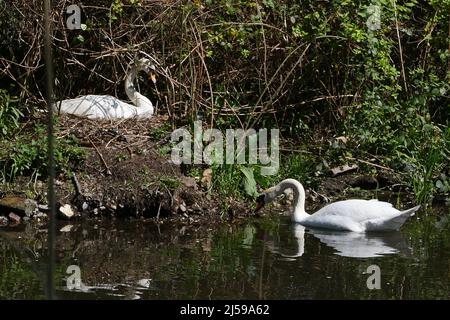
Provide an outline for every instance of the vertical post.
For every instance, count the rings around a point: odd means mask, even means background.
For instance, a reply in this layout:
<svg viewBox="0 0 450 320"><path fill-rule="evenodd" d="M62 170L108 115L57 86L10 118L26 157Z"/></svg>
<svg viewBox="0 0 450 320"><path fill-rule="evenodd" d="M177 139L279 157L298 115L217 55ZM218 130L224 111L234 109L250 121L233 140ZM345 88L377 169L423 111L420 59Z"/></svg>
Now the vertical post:
<svg viewBox="0 0 450 320"><path fill-rule="evenodd" d="M46 86L48 119L47 117L48 125L47 131L48 137L48 170L49 174L48 181L48 202L50 210L48 229L48 236L47 240L48 246L48 254L47 277L46 294L48 299L51 300L55 299L54 288L54 275L55 253L55 220L56 214L55 199L54 180L55 176L54 155L53 116L52 108L53 92L53 70L52 65L51 24L50 17L51 5L50 0L44 0L44 19L45 39L44 48L46 71Z"/></svg>

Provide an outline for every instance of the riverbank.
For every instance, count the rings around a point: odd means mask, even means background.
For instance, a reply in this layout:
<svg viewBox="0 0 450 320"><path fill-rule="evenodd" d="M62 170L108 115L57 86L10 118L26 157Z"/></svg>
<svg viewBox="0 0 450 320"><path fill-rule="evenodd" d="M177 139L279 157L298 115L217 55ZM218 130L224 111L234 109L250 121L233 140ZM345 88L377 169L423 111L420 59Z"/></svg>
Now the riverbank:
<svg viewBox="0 0 450 320"><path fill-rule="evenodd" d="M158 219L169 218L187 222L198 221L220 221L252 216L254 207L253 198L233 195L231 191L236 190L236 186L228 185L222 190L214 190L213 185L215 171L205 165L196 166L194 170L186 166L173 164L170 157L171 153L170 135L172 129L166 116L156 116L149 120L129 120L101 122L66 116L60 116L56 125L56 139L61 142L68 137L77 143L77 147L83 150L82 160L70 164L65 170L58 173L55 183L58 217L65 220L99 216L133 217ZM415 199L402 182L400 175L379 166L376 171L365 172L357 167L351 169L339 168L315 179L316 188L307 188L308 199L308 207L315 208L334 200L354 196L369 198L376 197L386 191L390 196L394 194L402 198L401 203L412 203ZM35 175L23 175L15 178L13 182L0 186L0 213L3 217L3 227L14 227L31 218L45 220L48 211L46 182ZM282 175L273 179L274 182L289 177Z"/></svg>
<svg viewBox="0 0 450 320"><path fill-rule="evenodd" d="M209 219L216 217L224 217L220 210L222 202L210 189L210 171L206 167L199 171L202 176L188 175L182 167L171 162L170 157L170 128L167 124L167 116L156 116L149 120L133 120L106 122L100 122L61 115L56 126L56 139L61 140L70 136L83 151L83 159L76 163L71 163L68 169L58 174L55 183L57 207L61 218L73 218L85 216L125 216L130 217L161 218L178 216L190 219L199 216L205 216ZM10 212L14 212L22 217L31 216L43 217L47 210L47 183L33 175L16 177L13 182L1 186L0 211L7 216ZM244 206L241 202L228 199L227 214L231 216L246 214ZM22 209L24 201L33 201L35 207L26 211Z"/></svg>

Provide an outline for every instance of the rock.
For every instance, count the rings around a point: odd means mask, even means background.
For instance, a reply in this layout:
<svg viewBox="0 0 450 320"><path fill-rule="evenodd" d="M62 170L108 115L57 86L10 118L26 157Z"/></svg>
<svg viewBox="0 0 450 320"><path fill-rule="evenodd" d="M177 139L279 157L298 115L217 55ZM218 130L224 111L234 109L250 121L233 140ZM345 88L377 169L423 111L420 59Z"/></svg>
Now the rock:
<svg viewBox="0 0 450 320"><path fill-rule="evenodd" d="M47 216L48 215L42 212L38 212L32 217L35 218L46 218Z"/></svg>
<svg viewBox="0 0 450 320"><path fill-rule="evenodd" d="M70 205L71 204L65 204L59 208L59 212L61 216L62 215L63 218L68 218L68 219L72 218L75 214Z"/></svg>
<svg viewBox="0 0 450 320"><path fill-rule="evenodd" d="M358 166L356 165L351 165L345 164L345 165L338 167L332 168L331 171L334 177L340 174L346 173L357 170L358 168Z"/></svg>
<svg viewBox="0 0 450 320"><path fill-rule="evenodd" d="M67 225L60 229L60 232L70 232L74 226L70 224Z"/></svg>
<svg viewBox="0 0 450 320"><path fill-rule="evenodd" d="M37 209L38 205L36 201L29 199L16 196L6 196L0 200L0 212L4 210L5 211L12 212L20 216L32 216Z"/></svg>
<svg viewBox="0 0 450 320"><path fill-rule="evenodd" d="M212 169L210 168L206 169L203 172L201 180L201 183L204 188L209 189L211 185L212 179Z"/></svg>
<svg viewBox="0 0 450 320"><path fill-rule="evenodd" d="M82 210L85 211L89 208L89 206L87 202L83 202L82 205Z"/></svg>
<svg viewBox="0 0 450 320"><path fill-rule="evenodd" d="M149 288L151 283L152 279L141 279L137 281L137 283L140 287L145 288Z"/></svg>
<svg viewBox="0 0 450 320"><path fill-rule="evenodd" d="M8 216L11 222L11 225L16 225L20 224L21 221L21 217L12 212L8 215Z"/></svg>
<svg viewBox="0 0 450 320"><path fill-rule="evenodd" d="M38 207L39 210L42 211L46 212L50 211L50 209L48 205L39 204Z"/></svg>
<svg viewBox="0 0 450 320"><path fill-rule="evenodd" d="M9 222L8 218L4 216L0 216L0 227L4 227L8 226Z"/></svg>

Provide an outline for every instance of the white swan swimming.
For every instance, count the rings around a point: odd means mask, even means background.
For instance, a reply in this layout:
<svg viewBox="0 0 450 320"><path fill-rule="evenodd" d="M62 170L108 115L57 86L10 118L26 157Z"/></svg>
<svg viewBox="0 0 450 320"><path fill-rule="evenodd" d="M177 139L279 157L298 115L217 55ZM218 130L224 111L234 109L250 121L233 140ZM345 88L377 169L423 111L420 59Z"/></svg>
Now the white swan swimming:
<svg viewBox="0 0 450 320"><path fill-rule="evenodd" d="M134 105L129 104L109 95L87 95L72 99L63 100L53 104L53 111L65 114L70 114L91 119L121 119L138 117L141 118L148 118L152 117L154 110L152 102L146 97L138 92L135 87L134 82L139 71L145 71L153 82L156 83L155 67L148 58L142 58L135 64L131 64L129 68L130 70L125 81L125 90L128 97Z"/></svg>
<svg viewBox="0 0 450 320"><path fill-rule="evenodd" d="M305 192L301 183L294 179L285 179L274 187L270 188L258 197L256 212L265 204L271 202L286 189L292 189L294 196L294 206L292 216L292 220L307 227L344 231L362 232L371 231L389 231L398 230L410 216L412 216L421 206L417 206L403 211L396 210L390 203L376 200L364 200L356 199L340 201L330 204L322 208L312 215L307 214L305 210Z"/></svg>

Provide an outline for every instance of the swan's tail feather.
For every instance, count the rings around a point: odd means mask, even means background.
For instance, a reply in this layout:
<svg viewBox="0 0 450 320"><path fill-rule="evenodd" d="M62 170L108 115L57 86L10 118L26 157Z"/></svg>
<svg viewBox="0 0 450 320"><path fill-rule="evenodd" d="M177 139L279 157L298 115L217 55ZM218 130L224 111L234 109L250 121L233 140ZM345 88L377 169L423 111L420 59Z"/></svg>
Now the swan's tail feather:
<svg viewBox="0 0 450 320"><path fill-rule="evenodd" d="M408 214L410 215L408 216L412 216L414 215L416 211L420 209L421 205L417 205L419 206L416 206L412 208L405 210L401 212L401 215Z"/></svg>
<svg viewBox="0 0 450 320"><path fill-rule="evenodd" d="M386 224L389 225L390 229L393 230L398 230L405 223L408 218L414 215L416 211L420 208L420 205L411 208L403 211L398 215L386 221Z"/></svg>

